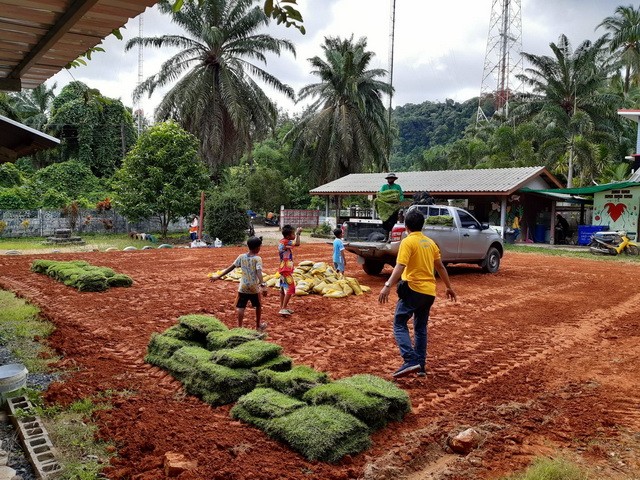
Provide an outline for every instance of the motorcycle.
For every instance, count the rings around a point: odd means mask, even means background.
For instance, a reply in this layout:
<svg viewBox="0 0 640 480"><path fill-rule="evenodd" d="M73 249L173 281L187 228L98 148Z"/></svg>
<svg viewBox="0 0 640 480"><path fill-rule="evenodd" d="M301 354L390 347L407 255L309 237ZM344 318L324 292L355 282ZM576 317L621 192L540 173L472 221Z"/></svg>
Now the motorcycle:
<svg viewBox="0 0 640 480"><path fill-rule="evenodd" d="M640 255L640 249L637 244L629 237L625 231L609 232L597 232L592 235L589 245L590 252L594 254L611 255L617 255L623 253L623 252L628 255ZM633 237L636 235L629 234Z"/></svg>
<svg viewBox="0 0 640 480"><path fill-rule="evenodd" d="M270 218L265 217L264 222L266 226L279 226L279 220L276 214Z"/></svg>

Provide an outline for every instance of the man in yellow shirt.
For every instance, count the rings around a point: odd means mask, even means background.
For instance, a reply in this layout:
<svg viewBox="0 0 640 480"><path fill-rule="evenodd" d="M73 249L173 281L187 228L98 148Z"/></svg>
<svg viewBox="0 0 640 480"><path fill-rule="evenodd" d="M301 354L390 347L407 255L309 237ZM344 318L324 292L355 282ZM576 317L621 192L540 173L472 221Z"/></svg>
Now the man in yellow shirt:
<svg viewBox="0 0 640 480"><path fill-rule="evenodd" d="M399 285L398 292L399 298L396 306L393 331L395 339L404 360L403 365L393 375L394 379L417 371L420 376L426 375L425 369L427 346L427 325L430 309L436 297L436 281L434 273L435 270L446 285L446 296L456 302L456 294L452 288L447 271L442 262L438 245L422 233L424 218L422 214L414 210L405 215L405 228L408 234L401 242L394 270L379 294L379 303L387 303L391 289L400 279L407 284ZM414 343L412 343L407 324L413 316L414 332Z"/></svg>

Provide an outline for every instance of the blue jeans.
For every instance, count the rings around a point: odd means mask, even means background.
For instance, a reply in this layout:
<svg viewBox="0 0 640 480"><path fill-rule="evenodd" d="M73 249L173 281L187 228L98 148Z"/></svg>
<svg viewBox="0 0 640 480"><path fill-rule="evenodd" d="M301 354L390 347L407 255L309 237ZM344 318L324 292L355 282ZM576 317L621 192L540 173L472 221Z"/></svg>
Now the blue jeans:
<svg viewBox="0 0 640 480"><path fill-rule="evenodd" d="M395 339L400 351L400 353L406 363L425 365L427 348L427 325L430 309L434 302L435 296L424 294L410 290L407 298L398 300L395 312L393 330ZM408 321L413 315L414 337L414 343L412 344L411 339L407 325Z"/></svg>

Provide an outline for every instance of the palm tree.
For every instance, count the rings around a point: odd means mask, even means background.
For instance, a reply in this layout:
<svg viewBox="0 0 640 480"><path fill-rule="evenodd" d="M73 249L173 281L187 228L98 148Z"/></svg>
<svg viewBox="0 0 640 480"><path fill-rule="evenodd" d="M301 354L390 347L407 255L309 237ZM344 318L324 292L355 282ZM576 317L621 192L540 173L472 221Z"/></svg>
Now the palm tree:
<svg viewBox="0 0 640 480"><path fill-rule="evenodd" d="M630 86L632 82L636 84L640 83L640 6L636 9L631 5L627 6L620 6L616 8L614 16L606 17L596 28L603 27L608 30L611 36L607 36L610 52L617 54L624 68L624 82L623 93L626 95L629 91Z"/></svg>
<svg viewBox="0 0 640 480"><path fill-rule="evenodd" d="M525 95L527 101L515 109L514 115L528 119L532 118L544 128L550 127L547 132L546 142L551 140L551 134L555 135L556 140L564 145L564 150L550 149L556 155L557 165L566 160L567 187L573 186L574 158L577 150L576 135L581 135L583 140L593 142L614 141L613 135L619 130L620 124L616 111L621 98L616 95L605 91L607 75L613 67L603 59L602 51L607 38L603 37L594 42L583 41L574 52L566 36L561 35L558 44L550 43L554 56L541 56L525 53L521 54L531 65L519 78L532 88L532 92ZM572 118L579 114L577 119Z"/></svg>
<svg viewBox="0 0 640 480"><path fill-rule="evenodd" d="M40 131L44 131L50 112L53 100L56 97L54 91L57 85L55 82L50 89L44 83L30 90L24 90L16 96L16 108L20 113L24 124Z"/></svg>
<svg viewBox="0 0 640 480"><path fill-rule="evenodd" d="M277 115L276 106L255 81L254 77L293 99L293 90L252 61L266 63L266 53L279 54L284 50L296 53L292 42L255 32L269 21L262 9L254 5L256 0L206 0L186 3L179 11L173 12L171 0L160 0L159 5L160 10L171 15L173 20L186 31L186 35L166 35L159 37L133 38L126 45L127 50L137 45L160 48L177 47L182 50L164 62L159 72L145 80L133 93L139 99L145 92L151 96L156 89L175 82L155 111L156 120L175 119L185 129L199 138L201 155L213 170L222 165L235 163L243 153L251 150L252 142L275 126Z"/></svg>
<svg viewBox="0 0 640 480"><path fill-rule="evenodd" d="M320 82L307 85L299 91L299 102L308 98L315 98L297 123L287 136L294 140L294 154L310 153L311 157L310 169L316 181L323 182L335 179L350 173L371 170L381 171L388 168L386 154L389 135L385 109L381 96L392 94L392 86L378 78L387 75L384 69L367 69L374 53L366 50L367 42L364 37L354 43L353 38L343 40L336 37L326 37L322 47L325 59L315 56L309 60L313 68L311 73L319 77Z"/></svg>

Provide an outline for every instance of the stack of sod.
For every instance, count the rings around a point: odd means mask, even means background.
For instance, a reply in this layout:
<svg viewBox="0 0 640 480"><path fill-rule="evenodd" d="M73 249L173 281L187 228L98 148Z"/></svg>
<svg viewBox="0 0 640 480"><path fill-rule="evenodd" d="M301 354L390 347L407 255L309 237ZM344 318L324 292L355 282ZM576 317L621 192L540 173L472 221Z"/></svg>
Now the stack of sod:
<svg viewBox="0 0 640 480"><path fill-rule="evenodd" d="M258 366L266 362L279 356L282 350L281 346L261 340L252 340L241 344L233 348L225 348L213 351L212 360L216 363L233 368L249 368Z"/></svg>
<svg viewBox="0 0 640 480"><path fill-rule="evenodd" d="M287 395L298 398L302 398L305 393L312 388L331 381L326 373L317 371L307 366L294 366L290 371L278 372L271 370L263 370L258 373L259 386L272 388Z"/></svg>
<svg viewBox="0 0 640 480"><path fill-rule="evenodd" d="M267 430L269 420L283 416L292 412L297 409L308 406L304 402L270 388L263 388L259 387L240 398L230 412L232 417L253 425L263 430Z"/></svg>
<svg viewBox="0 0 640 480"><path fill-rule="evenodd" d="M336 408L328 405L308 406L294 410L292 413L273 419L267 423L265 430L268 435L286 443L310 460L317 460L329 462L336 462L346 455L358 453L369 447L371 443L367 426L355 417Z"/></svg>
<svg viewBox="0 0 640 480"><path fill-rule="evenodd" d="M196 346L198 343L168 335L166 331L164 334L160 334L154 333L148 345L147 354L145 357L146 362L164 369L169 369L169 360L176 351L185 346Z"/></svg>
<svg viewBox="0 0 640 480"><path fill-rule="evenodd" d="M210 315L188 314L178 318L179 326L184 328L182 331L186 332L187 338L185 339L196 341L206 346L207 335L213 332L220 332L228 330L227 326L216 318Z"/></svg>
<svg viewBox="0 0 640 480"><path fill-rule="evenodd" d="M303 397L304 402L315 405L328 404L353 415L366 424L373 430L384 427L390 421L400 420L410 409L409 395L392 383L381 378L370 375L357 375L352 377L344 378L328 384L315 387L306 392Z"/></svg>
<svg viewBox="0 0 640 480"><path fill-rule="evenodd" d="M37 273L42 273L62 282L66 285L75 287L80 291L102 291L106 290L110 287L125 286L131 286L133 282L131 278L125 275L117 273L110 268L93 266L84 261L72 261L66 262L46 260L35 260L31 266L31 270Z"/></svg>

